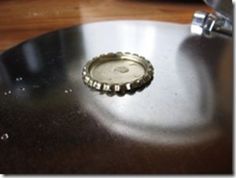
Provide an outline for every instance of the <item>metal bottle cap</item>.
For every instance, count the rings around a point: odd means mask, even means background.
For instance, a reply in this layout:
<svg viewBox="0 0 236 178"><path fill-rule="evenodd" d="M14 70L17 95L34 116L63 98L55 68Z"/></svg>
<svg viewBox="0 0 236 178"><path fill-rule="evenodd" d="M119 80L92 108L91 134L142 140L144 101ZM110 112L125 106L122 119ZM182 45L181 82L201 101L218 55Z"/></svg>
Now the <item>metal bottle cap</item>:
<svg viewBox="0 0 236 178"><path fill-rule="evenodd" d="M140 88L145 86L152 80L154 71L153 67L150 62L143 57L136 54L118 52L116 53L112 53L104 54L94 58L85 65L83 69L83 74L82 72L84 83L90 87L100 91L106 92L117 93L122 93L135 90L134 89Z"/></svg>

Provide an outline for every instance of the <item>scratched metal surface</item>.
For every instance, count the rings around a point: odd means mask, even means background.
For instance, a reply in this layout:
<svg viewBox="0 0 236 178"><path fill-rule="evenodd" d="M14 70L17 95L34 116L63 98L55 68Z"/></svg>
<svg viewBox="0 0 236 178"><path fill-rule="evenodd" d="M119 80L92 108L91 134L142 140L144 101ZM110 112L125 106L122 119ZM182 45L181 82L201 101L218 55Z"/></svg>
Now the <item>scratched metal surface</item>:
<svg viewBox="0 0 236 178"><path fill-rule="evenodd" d="M210 38L191 35L189 31L190 26L149 21L110 21L83 25L53 32L23 43L3 53L0 57L0 130L1 134L0 147L0 172L9 174L20 173L41 173L114 174L118 173L127 174L149 173L154 174L213 174L217 173L232 174L232 130L233 84L232 39L222 36L214 35ZM150 85L135 93L122 96L109 96L90 89L82 83L81 73L83 65L94 56L104 53L119 51L136 53L146 57L154 66L154 78Z"/></svg>

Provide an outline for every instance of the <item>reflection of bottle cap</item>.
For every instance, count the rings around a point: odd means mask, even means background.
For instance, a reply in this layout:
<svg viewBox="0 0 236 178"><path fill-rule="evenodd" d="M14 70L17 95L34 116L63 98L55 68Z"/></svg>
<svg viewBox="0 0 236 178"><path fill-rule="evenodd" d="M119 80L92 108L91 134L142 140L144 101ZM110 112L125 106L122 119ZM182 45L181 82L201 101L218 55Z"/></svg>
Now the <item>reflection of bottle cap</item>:
<svg viewBox="0 0 236 178"><path fill-rule="evenodd" d="M145 59L145 58L140 56L136 54L126 53L116 52L118 53L110 53L98 56L94 58L85 65L83 69L83 79L85 84L97 90L105 92L116 92L120 93L128 91L132 91L138 88L143 87L151 81L153 77L153 73L154 69L150 62Z"/></svg>

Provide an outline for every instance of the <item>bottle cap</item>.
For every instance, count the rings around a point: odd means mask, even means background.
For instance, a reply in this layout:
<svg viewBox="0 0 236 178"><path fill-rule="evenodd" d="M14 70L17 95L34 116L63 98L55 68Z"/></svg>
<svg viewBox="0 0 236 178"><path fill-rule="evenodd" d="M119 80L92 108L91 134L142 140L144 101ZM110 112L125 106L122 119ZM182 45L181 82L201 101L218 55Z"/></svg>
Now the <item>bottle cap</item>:
<svg viewBox="0 0 236 178"><path fill-rule="evenodd" d="M112 53L104 54L94 58L90 61L84 66L82 75L84 83L90 87L103 92L120 93L128 92L145 86L152 80L154 71L153 67L150 62L143 57L136 54L118 52L116 53Z"/></svg>

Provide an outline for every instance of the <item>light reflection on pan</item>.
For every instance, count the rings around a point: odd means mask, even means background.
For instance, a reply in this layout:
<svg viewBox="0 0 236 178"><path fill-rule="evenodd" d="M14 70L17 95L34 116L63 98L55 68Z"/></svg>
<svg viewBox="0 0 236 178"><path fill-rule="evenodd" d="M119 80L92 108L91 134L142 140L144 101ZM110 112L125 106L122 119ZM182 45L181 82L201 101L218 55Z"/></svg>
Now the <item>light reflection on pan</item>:
<svg viewBox="0 0 236 178"><path fill-rule="evenodd" d="M136 35L140 37L135 43L140 45L132 45L134 41L112 40L115 45L111 46L113 50L121 51L123 42L126 47L129 43L130 52L137 52L142 43L144 49L139 51L141 55L145 54L145 46L155 46L155 50L149 51L148 58L154 66L155 72L154 80L147 88L140 92L137 92L132 95L106 97L89 89L85 90L82 81L79 85L83 92L79 99L83 101L85 109L92 113L97 121L101 123L110 131L131 139L159 144L184 144L201 142L216 138L221 135L222 127L220 124L223 120L219 120L217 108L218 103L217 92L215 86L217 82L214 76L217 71L212 70L210 66L218 65L218 61L222 59L221 53L225 49L221 48L225 41L217 37L210 39L202 39L202 37L193 37L187 34L183 26L181 30L185 32L172 40L173 36L170 29L165 29L165 24L163 27L158 29L155 34L162 33L165 31L166 36L161 36L155 35L155 40L149 40L141 37L145 34L145 29L138 31L140 27L135 30L129 39L133 39ZM217 55L206 55L202 47L204 46L210 49L219 49ZM95 51L102 52L106 45L106 40L98 46L94 43ZM118 36L124 35L121 39L125 39L126 33L121 31ZM209 57L208 61L204 61L205 57ZM167 46L166 42L173 40ZM210 54L216 52L208 50ZM102 38L102 34L97 36Z"/></svg>

